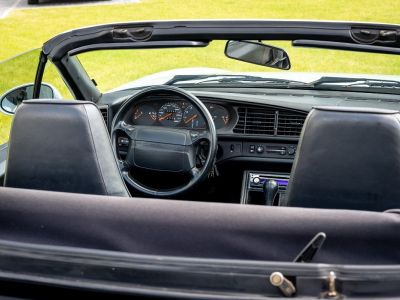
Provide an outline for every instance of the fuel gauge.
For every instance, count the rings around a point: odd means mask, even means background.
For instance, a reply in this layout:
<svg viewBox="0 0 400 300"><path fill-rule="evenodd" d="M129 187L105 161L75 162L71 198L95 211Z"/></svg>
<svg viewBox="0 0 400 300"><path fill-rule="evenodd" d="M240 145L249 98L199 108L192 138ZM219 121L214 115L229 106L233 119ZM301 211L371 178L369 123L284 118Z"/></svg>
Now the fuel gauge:
<svg viewBox="0 0 400 300"><path fill-rule="evenodd" d="M149 105L142 105L134 109L134 112L132 117L134 125L152 125L157 119L157 113L154 108Z"/></svg>

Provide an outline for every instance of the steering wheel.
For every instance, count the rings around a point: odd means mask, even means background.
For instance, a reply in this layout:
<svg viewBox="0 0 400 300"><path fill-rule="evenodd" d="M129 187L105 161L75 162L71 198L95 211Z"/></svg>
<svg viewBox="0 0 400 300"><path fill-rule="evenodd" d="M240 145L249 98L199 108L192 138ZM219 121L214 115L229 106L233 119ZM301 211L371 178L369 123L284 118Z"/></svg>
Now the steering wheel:
<svg viewBox="0 0 400 300"><path fill-rule="evenodd" d="M215 125L212 116L204 104L194 95L180 88L168 86L153 86L144 89L134 95L125 102L116 114L112 124L111 135L114 152L118 156L117 144L118 132L122 131L128 137L129 141L128 152L124 160L119 159L119 164L122 175L128 185L145 194L158 197L166 197L175 196L185 192L192 188L206 178L212 169L214 164L217 151L217 137ZM196 130L164 127L160 126L148 126L127 124L124 120L133 103L144 97L154 93L159 93L161 92L178 95L186 100L196 108L204 118L206 125L205 130ZM131 171L134 167L138 168L161 172L171 172L185 174L189 174L189 179L187 183L179 187L167 189L160 189L147 186L144 185L134 178ZM201 141L208 141L209 147L208 154L202 167L200 168L196 167L196 156L197 150Z"/></svg>

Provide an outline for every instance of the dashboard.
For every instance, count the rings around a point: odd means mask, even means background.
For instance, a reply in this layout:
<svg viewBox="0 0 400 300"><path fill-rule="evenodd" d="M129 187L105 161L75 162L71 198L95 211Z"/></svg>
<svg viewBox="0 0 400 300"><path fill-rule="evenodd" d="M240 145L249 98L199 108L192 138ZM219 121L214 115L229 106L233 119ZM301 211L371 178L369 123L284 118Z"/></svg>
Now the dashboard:
<svg viewBox="0 0 400 300"><path fill-rule="evenodd" d="M234 100L227 97L220 98L200 95L195 95L200 99L209 111L214 121L217 130L219 150L217 156L217 161L222 161L234 158L239 159L253 158L258 159L268 159L291 162L296 151L297 143L307 112L294 109L290 109L279 106L263 105ZM125 123L133 126L137 125L166 127L195 130L206 130L206 123L204 117L187 99L175 93L155 92L137 99L128 109L123 118ZM122 157L127 151L127 140L122 136L118 141L119 151Z"/></svg>
<svg viewBox="0 0 400 300"><path fill-rule="evenodd" d="M245 170L277 172L289 173L297 148L297 142L308 112L279 106L237 100L226 95L219 97L212 93L205 94L193 93L204 105L209 112L216 127L217 139L215 163L211 175L212 180L207 183L213 186L209 189L216 198L221 192L228 199L234 199L243 194L239 189L244 186L241 182ZM172 91L152 91L141 94L134 94L125 100L122 111L119 106L115 106L117 112L123 111L116 121L125 123L126 128L132 128L136 126L173 128L189 130L190 134L202 134L208 130L205 118L200 111L188 97ZM135 175L146 185L151 186L155 185L159 188L180 182L185 181L185 177L173 176L167 178L153 173L147 170L135 169ZM124 130L116 129L116 148L118 157L123 160L128 159L132 144L128 135ZM210 141L203 140L195 146L195 163L198 168L203 167L210 148ZM156 147L169 148L168 140L164 140L164 145ZM143 151L145 157L149 151L155 155L156 150ZM156 155L156 159L166 161L161 155ZM152 130L144 127L139 130ZM147 142L140 141L140 145ZM161 129L153 132L161 132ZM224 175L219 178L218 174Z"/></svg>

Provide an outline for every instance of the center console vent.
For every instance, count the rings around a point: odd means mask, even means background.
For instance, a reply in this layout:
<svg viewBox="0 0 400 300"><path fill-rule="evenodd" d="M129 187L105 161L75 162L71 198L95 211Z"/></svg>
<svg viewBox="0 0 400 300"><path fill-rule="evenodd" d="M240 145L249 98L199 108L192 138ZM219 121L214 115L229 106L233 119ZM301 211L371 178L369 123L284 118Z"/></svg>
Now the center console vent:
<svg viewBox="0 0 400 300"><path fill-rule="evenodd" d="M276 112L270 109L258 109L254 108L240 107L238 110L238 122L233 130L236 133L251 134L274 135L275 130L275 126Z"/></svg>
<svg viewBox="0 0 400 300"><path fill-rule="evenodd" d="M300 136L300 134L302 130L306 116L295 112L285 111L279 111L278 118L277 131L277 135L282 136Z"/></svg>
<svg viewBox="0 0 400 300"><path fill-rule="evenodd" d="M238 115L238 121L233 130L234 133L256 135L283 136L299 137L307 114L305 113L282 109L266 108L240 107L237 109Z"/></svg>

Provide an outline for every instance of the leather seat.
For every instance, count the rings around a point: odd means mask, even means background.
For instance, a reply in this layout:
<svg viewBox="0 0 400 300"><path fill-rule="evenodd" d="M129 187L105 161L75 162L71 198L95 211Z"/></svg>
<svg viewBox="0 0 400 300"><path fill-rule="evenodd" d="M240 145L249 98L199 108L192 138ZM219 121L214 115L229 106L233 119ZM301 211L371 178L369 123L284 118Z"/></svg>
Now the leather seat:
<svg viewBox="0 0 400 300"><path fill-rule="evenodd" d="M298 149L293 166L287 194L287 206L323 208L348 209L379 211L400 207L400 115L397 111L370 109L317 107L312 110L307 118L301 135Z"/></svg>
<svg viewBox="0 0 400 300"><path fill-rule="evenodd" d="M96 105L90 102L74 101L32 100L23 102L19 107L15 115L10 135L9 148L4 185L8 187L55 191L89 194L123 196L128 197L129 193L121 176L112 148L109 136L103 119Z"/></svg>

